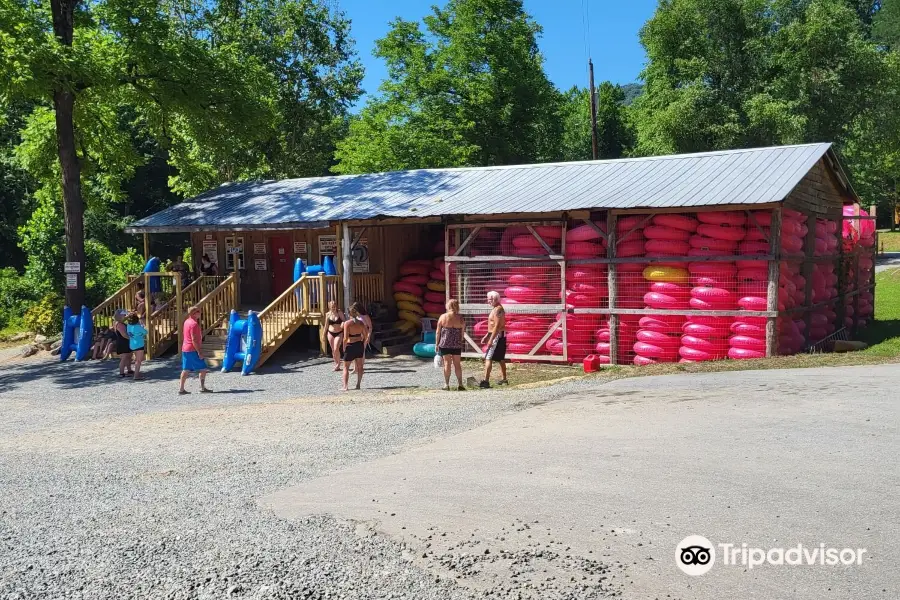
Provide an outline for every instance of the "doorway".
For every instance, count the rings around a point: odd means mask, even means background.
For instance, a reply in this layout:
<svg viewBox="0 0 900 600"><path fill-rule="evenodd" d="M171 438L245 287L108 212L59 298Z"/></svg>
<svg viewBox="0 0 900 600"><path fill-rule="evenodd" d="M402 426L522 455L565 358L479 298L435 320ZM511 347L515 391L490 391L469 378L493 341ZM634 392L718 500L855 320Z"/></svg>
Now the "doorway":
<svg viewBox="0 0 900 600"><path fill-rule="evenodd" d="M293 282L293 269L291 247L292 249L292 238L285 236L269 237L269 249L271 258L272 280L272 295L274 299L281 295Z"/></svg>

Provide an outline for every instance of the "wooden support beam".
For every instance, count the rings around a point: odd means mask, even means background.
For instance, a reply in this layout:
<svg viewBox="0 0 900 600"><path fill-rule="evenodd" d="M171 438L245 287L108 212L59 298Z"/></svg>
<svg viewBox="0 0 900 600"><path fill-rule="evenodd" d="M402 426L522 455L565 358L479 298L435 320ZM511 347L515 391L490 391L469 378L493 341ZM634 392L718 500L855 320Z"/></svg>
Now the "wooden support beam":
<svg viewBox="0 0 900 600"><path fill-rule="evenodd" d="M584 223L592 229L599 235L600 235L602 239L608 242L608 234L604 231L591 220L589 219L583 219Z"/></svg>
<svg viewBox="0 0 900 600"><path fill-rule="evenodd" d="M772 212L769 239L769 253L776 258L768 262L767 312L778 312L779 298L780 264L779 256L781 243L782 213L781 207L776 207ZM766 324L766 357L777 356L779 335L776 316L768 316Z"/></svg>
<svg viewBox="0 0 900 600"><path fill-rule="evenodd" d="M483 227L479 225L474 227L470 233L462 243L458 243L453 257L470 258L461 255L464 249L475 239ZM461 236L461 230L457 230L457 241ZM476 259L481 257L472 257Z"/></svg>
<svg viewBox="0 0 900 600"><path fill-rule="evenodd" d="M145 232L143 235L144 257L145 264L149 260L150 256L149 243L149 234Z"/></svg>
<svg viewBox="0 0 900 600"><path fill-rule="evenodd" d="M608 315L612 316L619 315L662 316L700 316L723 317L775 317L779 315L778 311L756 311L734 310L705 310L683 309L645 309L607 308L576 308L567 310L573 314L579 314Z"/></svg>
<svg viewBox="0 0 900 600"><path fill-rule="evenodd" d="M536 231L533 226L528 225L527 229L541 245L549 256L553 254L553 250L545 241Z"/></svg>
<svg viewBox="0 0 900 600"><path fill-rule="evenodd" d="M617 235L616 231L617 225L617 216L614 211L608 211L607 216L607 258L614 261L616 258L616 253ZM614 365L618 364L618 330L619 321L618 314L612 312L609 316L608 321L608 325L610 333L610 364ZM617 283L617 267L615 262L610 262L608 268L608 304L609 310L614 311L616 304L618 292Z"/></svg>
<svg viewBox="0 0 900 600"><path fill-rule="evenodd" d="M621 216L633 214L648 214L652 215L659 214L693 213L704 212L735 211L741 211L749 209L747 204L735 204L731 205L723 205L700 207L691 207L687 206L677 207L653 208L613 209L608 212ZM774 208L780 206L778 202L751 205L752 210L765 210Z"/></svg>

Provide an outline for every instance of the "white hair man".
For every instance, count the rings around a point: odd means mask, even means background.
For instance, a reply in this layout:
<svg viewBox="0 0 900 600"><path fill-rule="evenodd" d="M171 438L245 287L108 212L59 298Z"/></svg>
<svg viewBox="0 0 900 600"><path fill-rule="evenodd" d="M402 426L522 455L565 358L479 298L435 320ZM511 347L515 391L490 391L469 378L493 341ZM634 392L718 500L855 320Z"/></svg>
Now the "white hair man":
<svg viewBox="0 0 900 600"><path fill-rule="evenodd" d="M484 378L478 385L482 388L490 388L490 376L494 362L498 363L501 375L498 385L508 385L505 356L506 352L506 320L504 308L501 303L500 293L491 290L487 295L487 302L492 307L488 321L488 332L481 340L481 344L488 346L485 356L485 369Z"/></svg>

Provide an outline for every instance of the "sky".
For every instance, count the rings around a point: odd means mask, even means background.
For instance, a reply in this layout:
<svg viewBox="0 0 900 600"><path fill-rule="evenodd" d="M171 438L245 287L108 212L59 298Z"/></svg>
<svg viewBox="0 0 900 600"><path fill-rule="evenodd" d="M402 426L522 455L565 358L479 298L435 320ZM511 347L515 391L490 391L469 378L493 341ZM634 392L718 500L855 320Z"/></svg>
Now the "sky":
<svg viewBox="0 0 900 600"><path fill-rule="evenodd" d="M638 40L638 31L652 15L658 0L524 0L525 9L544 29L539 45L545 59L545 71L558 88L565 90L573 85L586 86L588 81L586 38L589 43L597 83L606 80L622 84L636 81L646 58ZM384 36L388 29L388 23L395 17L419 21L428 13L433 4L445 5L445 0L336 0L337 4L351 20L351 29L359 56L367 70L362 86L367 93L375 93L386 72L383 62L372 56L375 40ZM582 17L589 12L589 20ZM585 36L589 28L590 37Z"/></svg>

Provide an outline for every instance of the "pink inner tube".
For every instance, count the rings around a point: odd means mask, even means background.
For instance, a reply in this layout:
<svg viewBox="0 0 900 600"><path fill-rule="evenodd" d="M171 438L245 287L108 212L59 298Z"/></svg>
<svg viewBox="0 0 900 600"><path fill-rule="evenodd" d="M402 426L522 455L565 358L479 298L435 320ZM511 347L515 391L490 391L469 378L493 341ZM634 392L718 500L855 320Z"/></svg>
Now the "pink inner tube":
<svg viewBox="0 0 900 600"><path fill-rule="evenodd" d="M756 338L742 335L734 335L729 338L729 345L733 348L738 348L756 351L765 354L766 343L765 339Z"/></svg>
<svg viewBox="0 0 900 600"><path fill-rule="evenodd" d="M697 231L697 235L710 238L729 241L740 241L744 239L747 232L745 228L741 226L719 225L714 225L705 223L698 226Z"/></svg>
<svg viewBox="0 0 900 600"><path fill-rule="evenodd" d="M668 227L690 232L696 231L698 224L697 220L689 216L673 214L655 215L652 219L653 225Z"/></svg>
<svg viewBox="0 0 900 600"><path fill-rule="evenodd" d="M767 268L767 262L763 260L740 260L735 262L735 265L740 269L752 269Z"/></svg>
<svg viewBox="0 0 900 600"><path fill-rule="evenodd" d="M738 249L739 254L745 255L760 254L768 254L770 248L768 243L764 242L748 241L744 241L739 244Z"/></svg>
<svg viewBox="0 0 900 600"><path fill-rule="evenodd" d="M747 281L768 282L768 271L765 269L757 269L740 269L737 273L737 279L741 281Z"/></svg>
<svg viewBox="0 0 900 600"><path fill-rule="evenodd" d="M610 340L611 336L609 329L605 328L606 329L599 329L596 333L596 340L599 342L607 342Z"/></svg>
<svg viewBox="0 0 900 600"><path fill-rule="evenodd" d="M444 305L440 303L435 303L425 302L422 308L426 313L437 314L444 313L445 309Z"/></svg>
<svg viewBox="0 0 900 600"><path fill-rule="evenodd" d="M680 339L677 337L667 335L661 332L647 329L642 329L637 332L636 336L636 340L657 346L661 348L677 348L680 343Z"/></svg>
<svg viewBox="0 0 900 600"><path fill-rule="evenodd" d="M697 218L700 222L715 225L722 225L741 226L746 224L747 220L746 214L742 211L714 211L710 212L703 212L697 213Z"/></svg>
<svg viewBox="0 0 900 600"><path fill-rule="evenodd" d="M620 273L641 273L646 268L646 264L632 263L623 263L617 266L617 271Z"/></svg>
<svg viewBox="0 0 900 600"><path fill-rule="evenodd" d="M508 341L523 344L529 344L528 352L537 342L540 341L543 336L541 333L529 331L522 331L519 330L515 331L508 331L507 334Z"/></svg>
<svg viewBox="0 0 900 600"><path fill-rule="evenodd" d="M735 251L729 251L715 250L696 248L690 248L692 249L688 252L688 256L722 256L733 255Z"/></svg>
<svg viewBox="0 0 900 600"><path fill-rule="evenodd" d="M802 252L803 248L803 240L797 236L782 237L782 248L787 251L791 253L798 253Z"/></svg>
<svg viewBox="0 0 900 600"><path fill-rule="evenodd" d="M410 263L404 263L399 270L400 276L421 275L426 275L431 269L430 265L426 266L426 265Z"/></svg>
<svg viewBox="0 0 900 600"><path fill-rule="evenodd" d="M734 294L730 291L723 288L698 286L691 289L690 293L692 297L714 304L723 305L729 305L734 304Z"/></svg>
<svg viewBox="0 0 900 600"><path fill-rule="evenodd" d="M513 274L508 277L507 282L511 285L517 286L526 285L533 282L533 278L525 275L517 274Z"/></svg>
<svg viewBox="0 0 900 600"><path fill-rule="evenodd" d="M566 292L566 303L576 308L585 308L596 307L600 302L600 297L596 295L591 295L580 293Z"/></svg>
<svg viewBox="0 0 900 600"><path fill-rule="evenodd" d="M702 338L690 335L683 335L680 340L681 346L714 354L718 352L724 355L724 339L717 339L717 342Z"/></svg>
<svg viewBox="0 0 900 600"><path fill-rule="evenodd" d="M646 330L658 332L663 334L667 334L675 329L679 325L668 322L662 320L663 316L648 317L641 317L639 324L641 330Z"/></svg>
<svg viewBox="0 0 900 600"><path fill-rule="evenodd" d="M594 348L595 352L599 354L608 356L610 351L611 345L607 342L603 342L601 341L596 344Z"/></svg>
<svg viewBox="0 0 900 600"><path fill-rule="evenodd" d="M479 337L484 336L488 331L488 322L489 321L486 320L477 322L473 328L474 333Z"/></svg>
<svg viewBox="0 0 900 600"><path fill-rule="evenodd" d="M738 245L738 242L727 240L721 240L698 235L694 235L690 238L689 242L692 247L697 249L714 250L723 252L731 252L737 249Z"/></svg>
<svg viewBox="0 0 900 600"><path fill-rule="evenodd" d="M763 311L767 310L767 300L765 297L755 296L746 296L739 299L737 303L741 309L751 311Z"/></svg>
<svg viewBox="0 0 900 600"><path fill-rule="evenodd" d="M644 247L645 241L627 241L629 242L618 243L616 249L616 256L622 258L627 257L642 256L645 251Z"/></svg>
<svg viewBox="0 0 900 600"><path fill-rule="evenodd" d="M561 227L553 226L536 226L534 228L535 232L539 234L545 241L554 240L560 239L562 235Z"/></svg>
<svg viewBox="0 0 900 600"><path fill-rule="evenodd" d="M392 288L394 292L403 292L410 293L416 296L423 296L423 288L418 285L403 281L399 281L393 284Z"/></svg>
<svg viewBox="0 0 900 600"><path fill-rule="evenodd" d="M608 287L601 282L599 282L595 285L581 282L577 282L570 284L568 289L576 293L581 293L603 297L608 296Z"/></svg>
<svg viewBox="0 0 900 600"><path fill-rule="evenodd" d="M579 242L569 243L567 240L565 253L567 256L582 255L592 257L600 256L605 254L604 246L600 244L589 242Z"/></svg>
<svg viewBox="0 0 900 600"><path fill-rule="evenodd" d="M674 256L685 256L690 249L690 243L683 241L660 239L649 239L644 244L644 250L648 253L665 253Z"/></svg>
<svg viewBox="0 0 900 600"><path fill-rule="evenodd" d="M538 288L533 288L522 286L510 286L505 289L504 293L505 297L525 303L539 303L546 292L544 289Z"/></svg>
<svg viewBox="0 0 900 600"><path fill-rule="evenodd" d="M689 301L689 305L692 309L708 311L711 310L727 310L731 308L731 303L725 303L713 301L708 301L703 299L692 297Z"/></svg>
<svg viewBox="0 0 900 600"><path fill-rule="evenodd" d="M636 215L632 216L628 216L617 218L617 226L616 228L618 233L626 233L639 226L644 223L649 223L649 219L645 222L646 217L642 215Z"/></svg>
<svg viewBox="0 0 900 600"><path fill-rule="evenodd" d="M679 355L683 360L678 362L696 362L717 360L723 357L720 355L702 350L696 349L686 346L682 346L679 350Z"/></svg>
<svg viewBox="0 0 900 600"><path fill-rule="evenodd" d="M433 270L429 273L429 277L433 280L443 282L446 277L444 272L440 270Z"/></svg>
<svg viewBox="0 0 900 600"><path fill-rule="evenodd" d="M399 282L407 283L415 285L426 285L430 280L427 275L408 275L401 278Z"/></svg>
<svg viewBox="0 0 900 600"><path fill-rule="evenodd" d="M688 298L690 291L690 287L676 283L659 281L650 283L650 291L671 295L675 297L679 297Z"/></svg>
<svg viewBox="0 0 900 600"><path fill-rule="evenodd" d="M533 349L533 345L522 343L509 342L507 346L508 352L512 354L527 354Z"/></svg>
<svg viewBox="0 0 900 600"><path fill-rule="evenodd" d="M738 360L758 359L765 358L765 353L757 351L741 348L730 348L727 354L728 358Z"/></svg>
<svg viewBox="0 0 900 600"><path fill-rule="evenodd" d="M692 286L715 287L726 289L733 291L735 287L734 282L730 277L725 276L693 275L689 279Z"/></svg>
<svg viewBox="0 0 900 600"><path fill-rule="evenodd" d="M688 264L688 268L691 274L701 274L715 276L732 276L736 274L738 270L734 263L726 262L693 262Z"/></svg>
<svg viewBox="0 0 900 600"><path fill-rule="evenodd" d="M424 296L425 301L435 303L441 303L441 304L445 302L445 294L441 292L435 292L430 290L426 290Z"/></svg>
<svg viewBox="0 0 900 600"><path fill-rule="evenodd" d="M677 351L675 347L671 348L664 348L654 344L650 344L645 342L637 341L633 347L634 353L640 356L662 360L674 360Z"/></svg>
<svg viewBox="0 0 900 600"><path fill-rule="evenodd" d="M539 249L543 250L543 246L541 244L534 236L530 234L515 237L512 241L513 247L520 249Z"/></svg>
<svg viewBox="0 0 900 600"><path fill-rule="evenodd" d="M574 228L567 232L566 236L567 244L570 242L588 241L599 240L603 238L595 229L588 225L585 224ZM595 223L604 231L606 230L606 223Z"/></svg>
<svg viewBox="0 0 900 600"><path fill-rule="evenodd" d="M563 354L563 345L561 341L552 339L547 342L545 346L547 350L554 354Z"/></svg>
<svg viewBox="0 0 900 600"><path fill-rule="evenodd" d="M637 366L646 366L654 364L658 364L658 361L642 356L638 355L633 358L633 364Z"/></svg>
<svg viewBox="0 0 900 600"><path fill-rule="evenodd" d="M645 237L649 240L663 240L682 241L686 242L690 237L691 233L685 230L662 226L655 225L647 227L643 230Z"/></svg>
<svg viewBox="0 0 900 600"><path fill-rule="evenodd" d="M608 276L605 270L599 269L585 268L581 266L571 267L566 270L566 278L567 282L583 282L588 283L595 282L606 281ZM514 282L518 284L521 282ZM520 283L525 283L524 281Z"/></svg>
<svg viewBox="0 0 900 600"><path fill-rule="evenodd" d="M655 292L649 292L644 295L644 303L652 308L661 309L673 309L686 308L687 304L683 298Z"/></svg>
<svg viewBox="0 0 900 600"><path fill-rule="evenodd" d="M716 338L723 338L727 336L729 331L727 326L715 326L691 321L687 321L682 328L684 334L705 339Z"/></svg>

